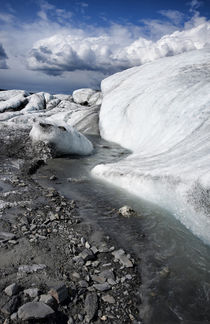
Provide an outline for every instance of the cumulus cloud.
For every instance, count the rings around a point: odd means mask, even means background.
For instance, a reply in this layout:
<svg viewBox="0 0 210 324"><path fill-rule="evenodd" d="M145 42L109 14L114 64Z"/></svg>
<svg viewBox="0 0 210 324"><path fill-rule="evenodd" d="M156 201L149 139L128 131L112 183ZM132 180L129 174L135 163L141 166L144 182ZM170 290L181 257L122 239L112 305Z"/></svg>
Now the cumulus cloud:
<svg viewBox="0 0 210 324"><path fill-rule="evenodd" d="M134 66L143 64L165 56L170 56L196 49L200 49L210 44L210 23L204 21L202 24L193 28L181 31L176 31L168 35L163 36L157 41L148 40L142 37L138 38L134 40L130 37L124 38L124 32L121 36L118 32L116 39L113 29L110 34L106 34L96 37L86 37L86 35L79 36L58 34L41 40L36 43L30 53L28 60L29 69L42 71L47 74L60 75L65 71L85 70L92 71L98 71L109 74Z"/></svg>
<svg viewBox="0 0 210 324"><path fill-rule="evenodd" d="M6 53L1 43L0 44L0 69L7 69L8 67L6 62L7 58L8 58Z"/></svg>

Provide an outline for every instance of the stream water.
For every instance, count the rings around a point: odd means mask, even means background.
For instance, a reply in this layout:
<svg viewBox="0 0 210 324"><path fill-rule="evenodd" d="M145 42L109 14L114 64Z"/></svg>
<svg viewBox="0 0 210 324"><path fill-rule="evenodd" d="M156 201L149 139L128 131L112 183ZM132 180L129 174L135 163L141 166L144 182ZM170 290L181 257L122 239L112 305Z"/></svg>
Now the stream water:
<svg viewBox="0 0 210 324"><path fill-rule="evenodd" d="M107 234L115 239L127 251L135 253L137 258L143 284L139 287L142 299L140 307L140 313L145 324L173 324L177 323L192 324L205 324L210 323L210 247L205 245L189 231L167 211L162 209L157 206L142 200L121 189L95 179L91 177L90 171L96 164L113 162L123 158L129 153L116 144L106 142L99 137L90 137L96 147L94 155L82 158L76 157L61 158L50 160L47 165L38 171L35 177L42 185L53 186L66 197L80 201L80 212L86 223L94 222L100 225ZM110 213L113 208L117 209L126 204L132 206L137 212L137 216L128 219L121 217L117 213ZM55 182L49 181L49 177L53 174L58 178Z"/></svg>

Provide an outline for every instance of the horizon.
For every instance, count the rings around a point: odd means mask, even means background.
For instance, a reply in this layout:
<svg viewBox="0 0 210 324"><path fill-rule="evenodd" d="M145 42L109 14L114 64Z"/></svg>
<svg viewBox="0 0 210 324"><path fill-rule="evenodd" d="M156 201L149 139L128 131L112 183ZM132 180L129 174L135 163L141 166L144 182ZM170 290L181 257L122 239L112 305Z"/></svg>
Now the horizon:
<svg viewBox="0 0 210 324"><path fill-rule="evenodd" d="M42 0L18 1L11 0L1 5L0 16L1 29L0 34L0 89L22 89L32 92L44 91L52 93L71 93L76 89L87 87L99 89L101 80L116 72L152 61L162 57L175 55L188 51L205 47L209 45L210 27L210 0L200 1L196 0L188 1L181 0L170 2L164 0L156 1L149 0L145 3L136 0L124 1L112 1L108 4L104 0L100 1L93 0L85 1L73 0L60 2L56 0L46 1Z"/></svg>

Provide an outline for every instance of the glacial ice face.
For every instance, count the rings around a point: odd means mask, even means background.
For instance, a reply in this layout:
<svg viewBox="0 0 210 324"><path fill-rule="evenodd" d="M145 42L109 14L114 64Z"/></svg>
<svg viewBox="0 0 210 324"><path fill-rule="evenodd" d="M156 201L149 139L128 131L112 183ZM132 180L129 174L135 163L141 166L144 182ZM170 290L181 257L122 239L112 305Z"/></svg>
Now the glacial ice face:
<svg viewBox="0 0 210 324"><path fill-rule="evenodd" d="M61 124L57 123L53 124L43 120L40 122L35 123L30 133L31 138L33 143L39 142L40 141L53 146L57 154L57 155L70 154L87 155L91 154L93 150L93 146L91 142L83 135L71 127L64 123Z"/></svg>
<svg viewBox="0 0 210 324"><path fill-rule="evenodd" d="M210 49L193 51L172 57L166 58L118 73L102 81L103 101L100 114L100 128L101 134L105 139L117 142L123 146L134 151L129 157L115 164L101 165L96 166L93 170L94 175L124 188L148 201L152 201L169 210L185 225L206 242L210 244L210 218L209 214L210 198L210 110Z"/></svg>

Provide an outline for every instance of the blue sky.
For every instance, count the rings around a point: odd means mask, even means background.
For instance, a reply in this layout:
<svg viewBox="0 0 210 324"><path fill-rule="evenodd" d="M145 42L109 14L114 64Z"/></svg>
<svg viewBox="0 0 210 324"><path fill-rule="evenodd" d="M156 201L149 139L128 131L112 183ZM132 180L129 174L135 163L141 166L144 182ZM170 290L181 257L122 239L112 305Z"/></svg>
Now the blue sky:
<svg viewBox="0 0 210 324"><path fill-rule="evenodd" d="M185 51L200 48L207 46L210 30L209 22L210 16L210 0L193 0L189 1L179 0L174 1L158 0L149 0L143 1L131 0L127 1L119 0L96 0L82 1L78 0L60 1L30 0L26 1L18 0L10 0L1 3L0 12L0 88L7 89L20 88L32 91L48 91L53 93L58 92L70 93L74 89L82 87L99 87L101 80L111 74L133 66L142 64L165 56L176 55Z"/></svg>

